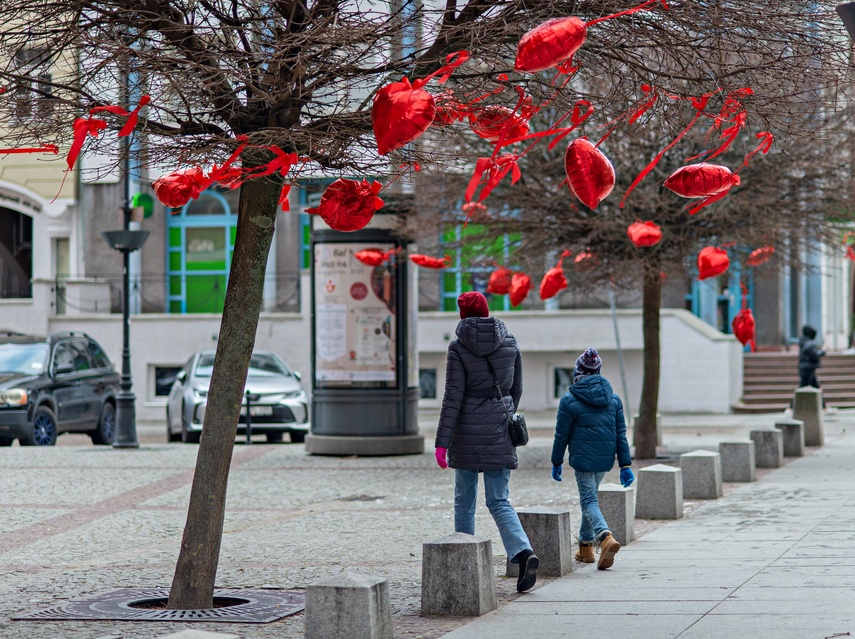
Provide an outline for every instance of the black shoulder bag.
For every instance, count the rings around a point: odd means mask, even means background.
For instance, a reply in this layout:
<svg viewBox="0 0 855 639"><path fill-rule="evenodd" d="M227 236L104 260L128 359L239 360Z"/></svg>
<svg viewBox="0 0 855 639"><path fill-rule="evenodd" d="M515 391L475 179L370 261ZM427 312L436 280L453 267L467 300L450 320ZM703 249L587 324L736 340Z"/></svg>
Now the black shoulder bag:
<svg viewBox="0 0 855 639"><path fill-rule="evenodd" d="M511 440L514 447L520 447L524 446L528 443L529 439L524 415L520 413L511 414L504 402L504 396L499 385L495 371L488 357L484 356L492 375L501 401L505 407L508 419L508 428Z"/></svg>

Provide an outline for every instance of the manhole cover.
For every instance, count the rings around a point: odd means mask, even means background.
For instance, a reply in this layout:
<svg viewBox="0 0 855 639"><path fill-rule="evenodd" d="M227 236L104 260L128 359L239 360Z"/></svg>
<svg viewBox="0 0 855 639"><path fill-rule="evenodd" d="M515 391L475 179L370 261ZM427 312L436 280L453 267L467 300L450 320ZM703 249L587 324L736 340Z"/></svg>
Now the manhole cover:
<svg viewBox="0 0 855 639"><path fill-rule="evenodd" d="M168 599L169 589L165 588L156 589L119 589L82 599L73 600L50 608L30 612L12 617L12 621L147 621L246 623L268 623L302 611L305 605L305 593L300 591L271 590L218 589L214 591L215 607L210 609L171 610L162 608Z"/></svg>

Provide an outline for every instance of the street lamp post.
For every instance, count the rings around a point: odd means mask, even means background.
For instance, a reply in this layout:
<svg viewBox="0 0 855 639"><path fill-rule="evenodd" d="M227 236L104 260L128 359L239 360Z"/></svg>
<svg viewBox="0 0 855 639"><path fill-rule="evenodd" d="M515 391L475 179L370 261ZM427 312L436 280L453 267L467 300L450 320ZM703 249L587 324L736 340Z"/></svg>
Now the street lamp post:
<svg viewBox="0 0 855 639"><path fill-rule="evenodd" d="M132 390L132 379L130 365L130 324L129 320L130 280L129 273L130 253L141 248L150 234L146 230L129 230L131 210L130 203L127 198L123 208L124 222L124 229L101 232L109 246L123 254L123 334L122 367L119 392L117 398L116 432L112 446L116 448L135 448L139 446L136 433L135 414L135 396Z"/></svg>

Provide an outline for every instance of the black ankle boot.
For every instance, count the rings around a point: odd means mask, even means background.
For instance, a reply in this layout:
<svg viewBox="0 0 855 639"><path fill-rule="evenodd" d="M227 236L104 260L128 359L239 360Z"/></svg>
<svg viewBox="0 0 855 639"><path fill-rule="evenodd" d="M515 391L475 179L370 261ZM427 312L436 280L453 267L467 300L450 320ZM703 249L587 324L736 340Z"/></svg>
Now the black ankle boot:
<svg viewBox="0 0 855 639"><path fill-rule="evenodd" d="M536 574L539 563L538 557L530 550L524 550L517 554L514 558L519 567L519 574L517 582L517 592L523 592L533 587L536 581Z"/></svg>

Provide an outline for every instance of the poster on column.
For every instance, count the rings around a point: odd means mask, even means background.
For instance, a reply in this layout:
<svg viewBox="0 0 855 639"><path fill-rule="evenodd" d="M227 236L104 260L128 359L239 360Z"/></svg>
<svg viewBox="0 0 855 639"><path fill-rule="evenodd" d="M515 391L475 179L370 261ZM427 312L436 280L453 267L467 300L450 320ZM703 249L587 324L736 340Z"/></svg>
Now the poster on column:
<svg viewBox="0 0 855 639"><path fill-rule="evenodd" d="M391 388L396 386L396 352L395 315L396 311L395 286L396 269L394 257L379 266L366 265L355 258L354 254L369 247L385 252L393 248L394 244L319 243L314 246L315 284L315 383L320 387L346 386Z"/></svg>

